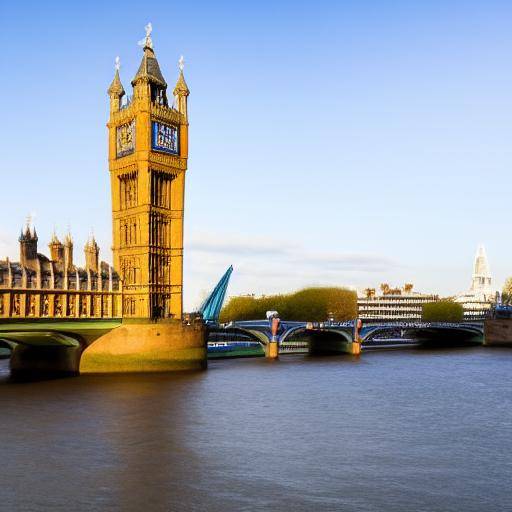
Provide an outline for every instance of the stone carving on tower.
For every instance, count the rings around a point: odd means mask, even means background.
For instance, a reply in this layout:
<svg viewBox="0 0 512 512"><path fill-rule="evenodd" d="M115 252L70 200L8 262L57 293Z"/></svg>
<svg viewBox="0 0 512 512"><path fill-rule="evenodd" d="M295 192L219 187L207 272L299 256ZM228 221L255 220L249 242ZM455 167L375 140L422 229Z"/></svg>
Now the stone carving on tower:
<svg viewBox="0 0 512 512"><path fill-rule="evenodd" d="M166 83L156 57L151 36L152 28L148 23L145 38L140 42L143 52L141 63L132 81L133 96L126 99L119 72L119 59L116 59L115 76L108 90L110 99L109 138L109 165L111 182L114 266L120 273L123 283L123 316L141 318L171 318L178 319L182 318L184 188L188 154L188 129L187 100L189 93L183 74L183 59L180 59L178 80L173 92L174 101L169 102Z"/></svg>

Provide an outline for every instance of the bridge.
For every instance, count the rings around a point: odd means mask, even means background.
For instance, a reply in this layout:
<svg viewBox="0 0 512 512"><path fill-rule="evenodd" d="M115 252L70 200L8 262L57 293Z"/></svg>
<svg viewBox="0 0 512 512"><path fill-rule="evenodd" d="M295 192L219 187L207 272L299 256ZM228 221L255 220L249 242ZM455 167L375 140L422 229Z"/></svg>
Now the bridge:
<svg viewBox="0 0 512 512"><path fill-rule="evenodd" d="M271 322L264 320L231 322L223 326L211 328L211 332L219 333L223 332L231 334L238 333L251 338L261 343L267 357L274 358L278 356L280 346L287 341L299 337L307 341L309 354L327 354L346 353L354 355L359 355L361 351L361 345L369 344L376 338L394 333L399 331L401 336L415 339L424 346L434 346L438 347L471 344L481 344L483 340L483 324L428 322L379 323L366 325L356 328L358 324L357 320L345 322L312 322L280 321L277 331L273 334Z"/></svg>
<svg viewBox="0 0 512 512"><path fill-rule="evenodd" d="M12 375L25 374L31 375L44 373L75 374L79 371L80 358L84 350L96 340L113 329L121 325L121 319L86 319L74 320L53 318L25 320L7 319L0 321L0 348L11 350L10 366Z"/></svg>
<svg viewBox="0 0 512 512"><path fill-rule="evenodd" d="M273 329L272 322L266 320L238 321L221 326L217 324L210 325L210 332L220 335L227 334L232 338L238 334L242 336L259 342L268 358L277 358L281 348L294 341L306 342L310 354L345 354L360 355L362 347L371 346L372 340L398 334L403 337L413 338L423 345L440 347L467 344L479 344L483 342L483 328L482 324L456 323L430 323L420 322L388 323L384 322L368 324L356 329L357 321L341 322L314 322L278 321L278 327ZM65 319L42 319L24 320L6 319L0 322L0 349L11 351L10 366L13 375L54 373L71 375L79 372L82 353L96 340L121 325L121 319L87 319L70 321Z"/></svg>

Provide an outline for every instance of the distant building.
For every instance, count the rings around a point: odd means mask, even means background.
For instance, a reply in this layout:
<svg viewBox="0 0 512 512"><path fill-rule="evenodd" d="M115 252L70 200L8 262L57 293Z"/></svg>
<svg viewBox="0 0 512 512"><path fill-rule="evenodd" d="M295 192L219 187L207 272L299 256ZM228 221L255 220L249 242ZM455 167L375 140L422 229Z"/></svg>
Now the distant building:
<svg viewBox="0 0 512 512"><path fill-rule="evenodd" d="M412 291L413 286L410 284L405 285L403 289L397 288L391 288L384 283L381 287L382 292L379 296L375 294L375 289L366 289L364 293L358 294L358 315L363 321L370 322L375 321L408 322L421 321L423 304L438 301L439 299L438 295L417 293Z"/></svg>
<svg viewBox="0 0 512 512"><path fill-rule="evenodd" d="M38 237L35 229L28 224L19 237L20 258L19 262L12 262L8 259L0 262L0 317L31 317L35 318L44 317L114 317L121 316L121 289L119 276L109 264L99 261L99 248L93 236L84 247L86 265L84 269L75 266L73 260L73 242L69 233L65 238L63 244L54 233L49 244L50 258L38 252Z"/></svg>
<svg viewBox="0 0 512 512"><path fill-rule="evenodd" d="M485 249L483 245L478 247L475 257L470 293L477 297L486 300L494 300L495 296L495 291L492 285L492 279Z"/></svg>
<svg viewBox="0 0 512 512"><path fill-rule="evenodd" d="M455 297L455 301L463 305L464 311L464 319L468 321L480 321L484 319L489 315L492 305L495 301L496 291L493 287L493 282L489 264L484 246L482 245L477 248L475 257L471 283L469 291L459 294Z"/></svg>

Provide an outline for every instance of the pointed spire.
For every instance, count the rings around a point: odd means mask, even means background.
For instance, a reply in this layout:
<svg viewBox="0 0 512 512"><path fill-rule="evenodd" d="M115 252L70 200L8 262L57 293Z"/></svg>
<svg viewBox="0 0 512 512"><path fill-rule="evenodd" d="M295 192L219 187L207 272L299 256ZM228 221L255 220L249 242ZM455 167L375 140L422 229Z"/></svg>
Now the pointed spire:
<svg viewBox="0 0 512 512"><path fill-rule="evenodd" d="M146 31L146 37L138 43L143 47L144 54L138 70L132 82L132 86L134 86L140 81L144 80L157 85L166 89L167 85L162 74L154 52L152 40L150 35L152 30L151 22L145 27Z"/></svg>
<svg viewBox="0 0 512 512"><path fill-rule="evenodd" d="M98 245L95 239L94 232L91 228L91 230L85 246L85 249L94 249L94 250L98 248Z"/></svg>
<svg viewBox="0 0 512 512"><path fill-rule="evenodd" d="M113 80L107 92L108 92L109 96L116 96L121 97L125 95L125 92L121 82L119 73L120 67L120 58L116 56L115 63L115 75Z"/></svg>
<svg viewBox="0 0 512 512"><path fill-rule="evenodd" d="M68 247L73 245L73 241L69 228L65 236L64 241L64 245L68 246Z"/></svg>
<svg viewBox="0 0 512 512"><path fill-rule="evenodd" d="M61 243L57 236L55 228L54 227L52 234L52 236L50 241L50 245L61 245Z"/></svg>
<svg viewBox="0 0 512 512"><path fill-rule="evenodd" d="M173 92L174 96L189 96L190 92L186 83L183 72L184 68L184 59L182 55L178 62L179 76Z"/></svg>

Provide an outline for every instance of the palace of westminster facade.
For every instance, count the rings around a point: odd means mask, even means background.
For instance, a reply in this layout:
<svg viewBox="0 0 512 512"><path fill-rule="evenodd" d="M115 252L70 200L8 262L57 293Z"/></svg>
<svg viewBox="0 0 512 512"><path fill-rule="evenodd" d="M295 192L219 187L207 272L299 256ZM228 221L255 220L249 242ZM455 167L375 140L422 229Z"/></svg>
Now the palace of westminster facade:
<svg viewBox="0 0 512 512"><path fill-rule="evenodd" d="M50 258L38 253L38 239L35 229L27 225L20 235L20 262L0 261L0 317L25 318L55 317L66 318L95 317L169 318L180 319L182 315L184 185L188 154L188 126L187 103L189 92L183 74L183 63L181 59L179 76L173 92L173 104L168 103L167 86L155 55L148 25L143 43L143 58L132 83L133 93L132 98L126 98L117 62L115 76L107 92L110 98L109 139L109 163L112 201L113 267L99 260L99 247L92 236L85 246L85 268L77 268L73 262L73 242L69 233L62 243L54 233L49 245Z"/></svg>

